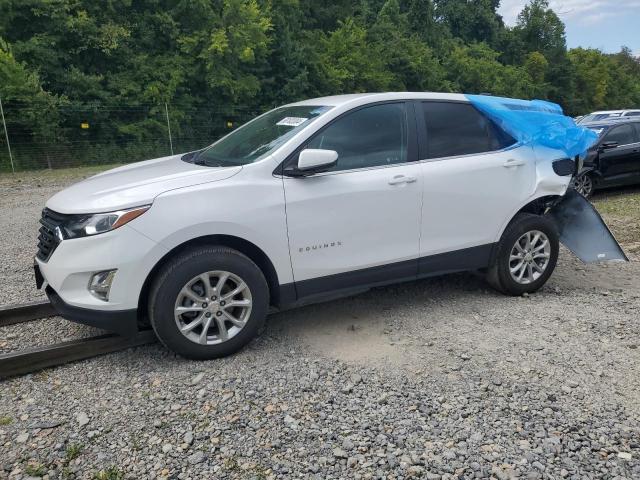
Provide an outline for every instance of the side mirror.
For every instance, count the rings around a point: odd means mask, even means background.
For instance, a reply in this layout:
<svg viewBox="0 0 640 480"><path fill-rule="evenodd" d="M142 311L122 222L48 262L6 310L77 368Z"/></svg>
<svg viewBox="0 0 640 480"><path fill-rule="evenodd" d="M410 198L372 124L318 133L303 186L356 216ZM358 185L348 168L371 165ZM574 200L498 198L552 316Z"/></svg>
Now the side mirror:
<svg viewBox="0 0 640 480"><path fill-rule="evenodd" d="M619 143L615 141L606 141L608 142L603 142L600 146L600 150L605 150L617 147L618 145L619 147Z"/></svg>
<svg viewBox="0 0 640 480"><path fill-rule="evenodd" d="M285 170L285 174L289 176L306 176L311 175L329 170L337 164L338 158L338 153L333 150L311 149L305 149L300 152L298 159L297 166L292 169Z"/></svg>

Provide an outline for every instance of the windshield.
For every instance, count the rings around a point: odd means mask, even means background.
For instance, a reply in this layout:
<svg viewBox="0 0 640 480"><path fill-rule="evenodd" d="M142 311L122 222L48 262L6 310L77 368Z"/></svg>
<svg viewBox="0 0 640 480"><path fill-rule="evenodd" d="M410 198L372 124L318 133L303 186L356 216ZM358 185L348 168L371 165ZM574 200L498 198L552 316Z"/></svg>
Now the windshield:
<svg viewBox="0 0 640 480"><path fill-rule="evenodd" d="M246 165L264 158L314 120L332 107L326 106L292 106L275 109L249 122L212 145L194 155L183 159L199 164L213 167Z"/></svg>

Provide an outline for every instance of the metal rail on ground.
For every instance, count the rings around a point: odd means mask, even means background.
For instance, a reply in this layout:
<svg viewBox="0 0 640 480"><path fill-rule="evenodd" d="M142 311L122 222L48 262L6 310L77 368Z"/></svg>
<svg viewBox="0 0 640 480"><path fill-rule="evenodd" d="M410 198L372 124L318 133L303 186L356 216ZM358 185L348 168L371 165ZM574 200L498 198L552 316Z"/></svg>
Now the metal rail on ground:
<svg viewBox="0 0 640 480"><path fill-rule="evenodd" d="M22 323L57 315L54 309L47 299L42 301L39 301L16 305L0 306L0 327Z"/></svg>
<svg viewBox="0 0 640 480"><path fill-rule="evenodd" d="M52 345L32 348L0 355L0 378L4 378L31 373L42 369L60 365L79 360L91 358L101 355L156 342L156 337L153 330L144 330L131 337L124 337L114 334L108 334L87 338L68 341Z"/></svg>

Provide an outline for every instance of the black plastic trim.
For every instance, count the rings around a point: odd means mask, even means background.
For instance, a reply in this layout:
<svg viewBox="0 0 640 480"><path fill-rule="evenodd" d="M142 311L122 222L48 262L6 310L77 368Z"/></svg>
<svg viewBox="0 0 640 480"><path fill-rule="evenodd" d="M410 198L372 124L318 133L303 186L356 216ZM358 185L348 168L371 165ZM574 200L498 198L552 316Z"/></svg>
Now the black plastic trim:
<svg viewBox="0 0 640 480"><path fill-rule="evenodd" d="M496 243L482 245L390 264L384 265L305 280L279 286L282 293L286 291L286 296L291 302L281 302L283 307L312 298L321 300L325 297L337 294L347 295L353 292L358 292L370 288L435 276L443 274L473 270L484 268L489 266ZM295 287L295 302L292 297L292 287Z"/></svg>
<svg viewBox="0 0 640 480"><path fill-rule="evenodd" d="M555 173L560 176L570 176L575 174L576 168L576 163L573 159L566 158L553 161L552 166Z"/></svg>
<svg viewBox="0 0 640 480"><path fill-rule="evenodd" d="M488 267L490 263L493 249L496 244L492 243L443 253L419 258L418 276L421 278L448 273L480 269Z"/></svg>
<svg viewBox="0 0 640 480"><path fill-rule="evenodd" d="M417 278L418 271L417 269L418 263L416 259L406 261L336 274L323 277L295 282L296 291L298 299L320 294L324 294L330 292L344 290L348 290L356 287L360 288L365 285L369 287L388 284L404 280L409 280Z"/></svg>
<svg viewBox="0 0 640 480"><path fill-rule="evenodd" d="M124 336L132 336L138 333L138 318L137 309L108 311L102 310L96 310L72 306L63 301L61 297L48 285L45 291L50 302L59 315L68 320L117 333Z"/></svg>
<svg viewBox="0 0 640 480"><path fill-rule="evenodd" d="M287 283L279 286L279 292L278 301L276 307L279 308L284 308L287 306L295 303L297 299L297 295L295 285L294 283Z"/></svg>

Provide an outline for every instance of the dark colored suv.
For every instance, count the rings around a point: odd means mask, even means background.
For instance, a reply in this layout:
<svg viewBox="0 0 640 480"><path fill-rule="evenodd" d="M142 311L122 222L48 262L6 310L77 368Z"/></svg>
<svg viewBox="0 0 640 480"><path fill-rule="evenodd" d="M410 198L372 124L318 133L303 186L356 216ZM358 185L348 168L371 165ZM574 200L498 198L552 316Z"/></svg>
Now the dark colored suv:
<svg viewBox="0 0 640 480"><path fill-rule="evenodd" d="M640 120L605 120L581 125L598 133L599 137L598 142L589 150L582 169L574 179L574 188L586 197L590 196L595 189L634 184L640 184Z"/></svg>

